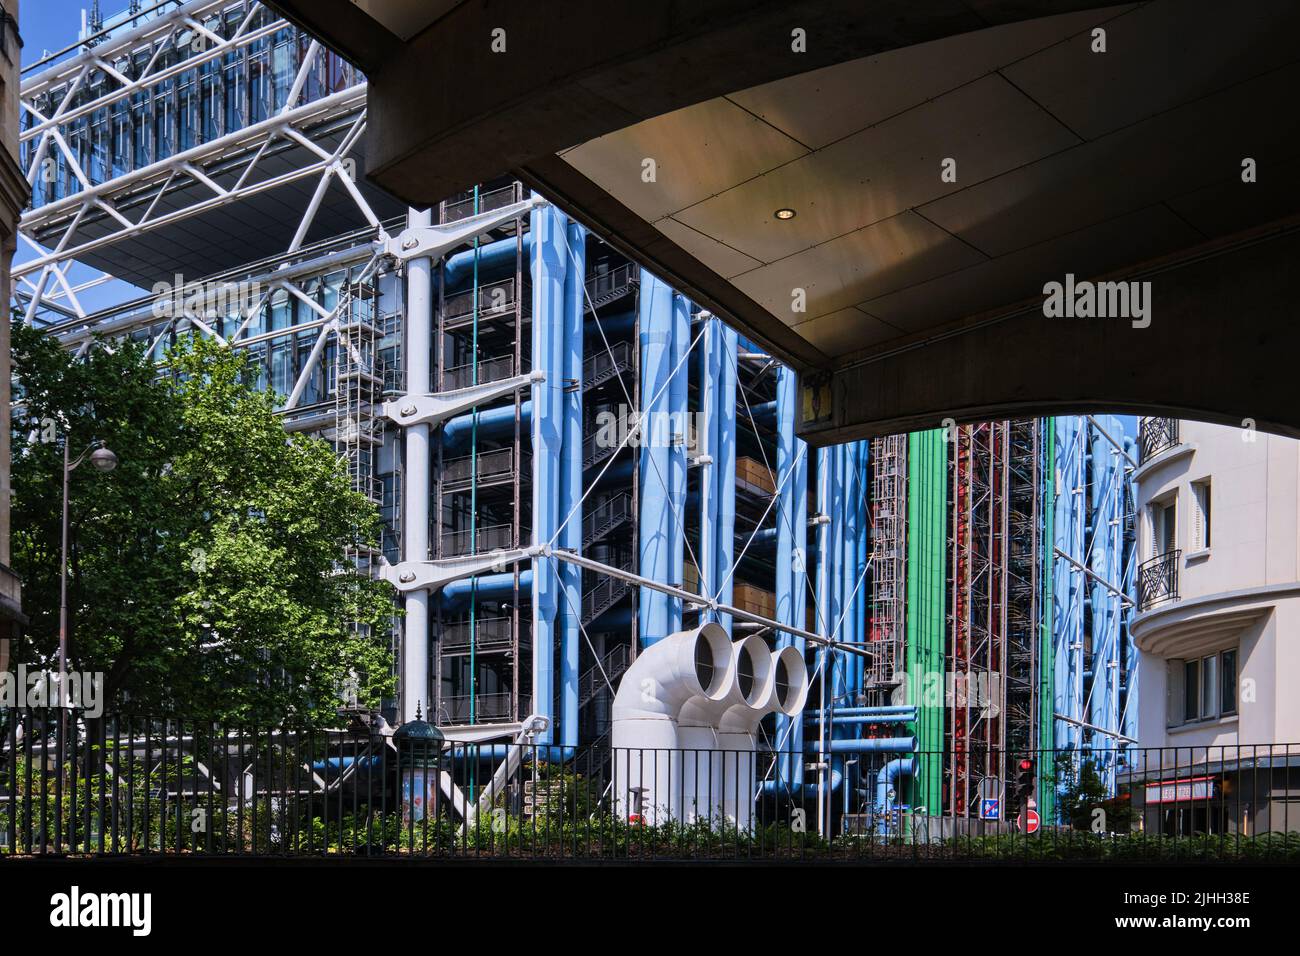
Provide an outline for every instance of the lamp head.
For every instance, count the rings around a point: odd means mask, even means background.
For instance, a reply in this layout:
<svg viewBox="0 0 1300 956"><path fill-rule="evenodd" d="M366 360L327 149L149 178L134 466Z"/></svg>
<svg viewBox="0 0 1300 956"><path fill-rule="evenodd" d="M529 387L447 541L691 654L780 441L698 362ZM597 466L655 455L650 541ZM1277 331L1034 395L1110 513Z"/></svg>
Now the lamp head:
<svg viewBox="0 0 1300 956"><path fill-rule="evenodd" d="M118 459L115 453L106 447L99 447L93 451L89 457L90 462L97 471L104 472L109 472L115 469L118 463Z"/></svg>

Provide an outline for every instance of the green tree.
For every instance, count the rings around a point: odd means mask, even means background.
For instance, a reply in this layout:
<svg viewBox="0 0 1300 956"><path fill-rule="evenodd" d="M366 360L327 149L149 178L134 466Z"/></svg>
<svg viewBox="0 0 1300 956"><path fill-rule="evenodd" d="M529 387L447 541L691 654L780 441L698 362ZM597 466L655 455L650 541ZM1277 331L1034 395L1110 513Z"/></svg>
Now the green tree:
<svg viewBox="0 0 1300 956"><path fill-rule="evenodd" d="M1057 776L1062 783L1059 799L1061 818L1075 830L1091 830L1100 825L1104 832L1126 832L1132 828L1132 809L1126 795L1118 797L1109 797L1106 785L1092 759L1084 759L1076 765L1070 754L1063 753L1057 757Z"/></svg>
<svg viewBox="0 0 1300 956"><path fill-rule="evenodd" d="M352 490L345 467L324 441L287 433L274 413L274 397L256 389L244 357L211 341L195 340L172 351L159 369L136 343L100 343L77 359L35 329L14 326L13 354L22 417L13 424L13 565L24 581L24 606L31 619L18 653L27 665L55 665L58 644L61 475L64 436L72 456L99 440L120 456L116 471L96 475L88 465L73 472L70 497L69 668L105 674L106 705L142 714L168 713L235 722L322 724L334 717L340 688L355 679L360 701L372 705L392 687L386 629L393 610L389 585L370 580L345 559L346 549L372 542L378 533L375 505Z"/></svg>

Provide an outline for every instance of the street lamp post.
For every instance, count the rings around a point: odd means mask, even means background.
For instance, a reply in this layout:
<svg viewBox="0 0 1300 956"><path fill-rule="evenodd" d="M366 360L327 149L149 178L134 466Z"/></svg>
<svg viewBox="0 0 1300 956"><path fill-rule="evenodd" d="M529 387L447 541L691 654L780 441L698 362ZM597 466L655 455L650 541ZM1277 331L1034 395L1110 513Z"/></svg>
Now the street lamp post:
<svg viewBox="0 0 1300 956"><path fill-rule="evenodd" d="M74 461L70 461L66 435L63 450L63 486L61 538L59 653L59 712L57 746L57 771L55 779L55 798L57 810L55 821L55 841L56 853L60 850L64 837L62 803L67 734L68 693L67 688L67 579L69 524L69 490L71 473L88 457L97 471L106 472L113 470L118 462L117 456L100 441L92 442Z"/></svg>
<svg viewBox="0 0 1300 956"><path fill-rule="evenodd" d="M66 704L67 660L67 620L68 614L67 595L68 545L69 531L69 494L71 473L88 457L93 467L100 472L111 472L119 462L117 456L101 442L94 442L73 461L69 460L68 444L65 438L64 446L62 516L61 531L62 537L60 581L59 666L60 705Z"/></svg>

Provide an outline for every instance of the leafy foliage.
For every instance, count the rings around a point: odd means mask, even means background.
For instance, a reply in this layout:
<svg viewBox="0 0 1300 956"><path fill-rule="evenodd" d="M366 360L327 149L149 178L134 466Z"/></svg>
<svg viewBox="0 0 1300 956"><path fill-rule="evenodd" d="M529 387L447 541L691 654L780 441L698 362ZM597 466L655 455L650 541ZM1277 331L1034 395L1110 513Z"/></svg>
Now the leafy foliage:
<svg viewBox="0 0 1300 956"><path fill-rule="evenodd" d="M1087 759L1078 762L1069 754L1060 754L1057 760L1057 777L1062 783L1059 799L1059 810L1062 821L1077 830L1089 830L1100 826L1104 831L1127 832L1133 828L1132 808L1127 796L1110 797L1103 779L1098 773L1093 760Z"/></svg>
<svg viewBox="0 0 1300 956"><path fill-rule="evenodd" d="M13 423L13 565L24 581L24 605L32 621L16 658L32 666L54 662L58 644L61 481L64 441L73 459L94 442L102 442L119 456L118 468L104 475L85 465L73 471L70 485L69 667L104 674L107 706L240 722L323 723L334 718L339 687L355 673L360 701L373 705L391 686L389 654L380 637L393 611L388 586L371 580L344 560L345 550L374 540L379 521L373 504L352 490L345 467L324 441L285 433L270 395L255 389L245 358L216 343L198 339L169 353L160 371L132 342L92 348L78 360L37 330L14 326L13 357L24 416Z"/></svg>

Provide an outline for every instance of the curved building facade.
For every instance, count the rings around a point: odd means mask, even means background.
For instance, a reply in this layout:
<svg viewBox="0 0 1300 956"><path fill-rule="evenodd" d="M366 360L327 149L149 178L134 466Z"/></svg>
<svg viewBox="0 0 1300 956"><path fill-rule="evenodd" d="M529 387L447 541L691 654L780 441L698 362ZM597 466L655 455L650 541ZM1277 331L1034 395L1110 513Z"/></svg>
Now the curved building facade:
<svg viewBox="0 0 1300 956"><path fill-rule="evenodd" d="M1139 558L1132 635L1141 656L1140 744L1149 749L1143 770L1148 780L1163 779L1169 792L1183 797L1176 811L1154 786L1134 790L1146 799L1147 826L1220 832L1249 832L1254 829L1294 829L1300 825L1300 801L1289 807L1288 766L1300 760L1300 729L1300 696L1288 690L1287 681L1300 664L1300 442L1255 431L1172 419L1143 419L1135 477Z"/></svg>

